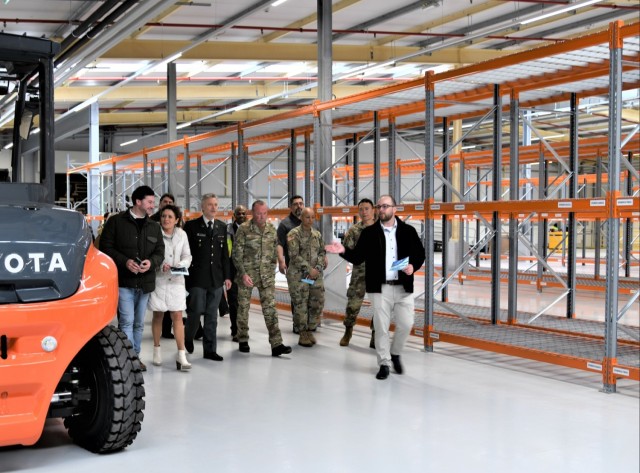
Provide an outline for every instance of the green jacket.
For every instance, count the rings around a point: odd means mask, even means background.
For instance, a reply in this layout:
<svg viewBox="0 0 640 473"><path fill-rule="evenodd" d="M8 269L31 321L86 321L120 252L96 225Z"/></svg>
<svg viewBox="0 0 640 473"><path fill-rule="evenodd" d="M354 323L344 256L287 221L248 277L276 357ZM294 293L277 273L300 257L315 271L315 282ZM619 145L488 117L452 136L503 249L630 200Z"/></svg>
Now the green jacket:
<svg viewBox="0 0 640 473"><path fill-rule="evenodd" d="M347 248L351 249L355 248L363 229L367 227L360 221L350 227L345 236L343 245ZM353 266L351 281L360 280L364 281L366 263L362 263L357 265L355 263Z"/></svg>
<svg viewBox="0 0 640 473"><path fill-rule="evenodd" d="M236 232L232 252L232 258L236 271L236 281L240 286L244 274L248 274L256 284L260 283L264 286L275 285L275 268L277 261L277 237L276 228L268 221L262 231L253 221L248 221L239 226Z"/></svg>
<svg viewBox="0 0 640 473"><path fill-rule="evenodd" d="M287 236L287 242L289 250L290 262L288 268L288 273L297 278L307 276L312 268L317 268L320 272L318 279L322 279L322 275L324 268L324 261L326 253L323 239L319 231L312 228L310 232L305 232L301 225L290 231Z"/></svg>

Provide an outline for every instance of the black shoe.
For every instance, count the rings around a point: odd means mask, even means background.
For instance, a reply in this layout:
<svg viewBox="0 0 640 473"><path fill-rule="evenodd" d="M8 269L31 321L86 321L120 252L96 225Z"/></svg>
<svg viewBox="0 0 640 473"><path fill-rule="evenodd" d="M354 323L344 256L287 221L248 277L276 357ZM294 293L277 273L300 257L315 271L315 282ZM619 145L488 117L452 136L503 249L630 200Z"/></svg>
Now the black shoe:
<svg viewBox="0 0 640 473"><path fill-rule="evenodd" d="M291 347L280 344L273 348L272 349L272 355L273 357L277 357L284 354L289 354L293 351Z"/></svg>
<svg viewBox="0 0 640 473"><path fill-rule="evenodd" d="M186 351L190 354L193 354L194 349L194 345L192 340L186 340L185 338L185 347Z"/></svg>
<svg viewBox="0 0 640 473"><path fill-rule="evenodd" d="M162 338L167 339L174 339L174 335L171 333L162 333L161 336Z"/></svg>
<svg viewBox="0 0 640 473"><path fill-rule="evenodd" d="M398 374L403 374L403 367L400 360L400 355L391 355L391 360L393 365L394 371Z"/></svg>
<svg viewBox="0 0 640 473"><path fill-rule="evenodd" d="M215 361L223 361L223 357L219 355L215 352L205 352L203 356L204 359L207 359Z"/></svg>
<svg viewBox="0 0 640 473"><path fill-rule="evenodd" d="M146 366L143 362L139 360L140 369L142 372L146 372L147 370Z"/></svg>
<svg viewBox="0 0 640 473"><path fill-rule="evenodd" d="M232 335L232 341L235 342L239 342L239 340L237 336L238 335Z"/></svg>
<svg viewBox="0 0 640 473"><path fill-rule="evenodd" d="M250 351L250 347L248 343L249 342L239 342L239 351L245 353L249 353Z"/></svg>
<svg viewBox="0 0 640 473"><path fill-rule="evenodd" d="M381 365L379 370L377 374L376 373L376 378L379 380L383 380L388 378L390 371L389 367L385 365Z"/></svg>

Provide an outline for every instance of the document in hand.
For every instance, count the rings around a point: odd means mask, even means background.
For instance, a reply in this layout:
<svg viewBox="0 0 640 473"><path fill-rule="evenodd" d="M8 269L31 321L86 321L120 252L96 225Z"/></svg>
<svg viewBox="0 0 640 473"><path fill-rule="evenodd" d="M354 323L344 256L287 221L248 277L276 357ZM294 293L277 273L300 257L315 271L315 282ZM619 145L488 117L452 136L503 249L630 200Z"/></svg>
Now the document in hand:
<svg viewBox="0 0 640 473"><path fill-rule="evenodd" d="M174 275L189 275L188 269L183 267L171 267L170 270L171 274Z"/></svg>
<svg viewBox="0 0 640 473"><path fill-rule="evenodd" d="M402 270L408 266L409 262L409 257L405 257L405 258L395 261L391 266L390 271L398 271Z"/></svg>

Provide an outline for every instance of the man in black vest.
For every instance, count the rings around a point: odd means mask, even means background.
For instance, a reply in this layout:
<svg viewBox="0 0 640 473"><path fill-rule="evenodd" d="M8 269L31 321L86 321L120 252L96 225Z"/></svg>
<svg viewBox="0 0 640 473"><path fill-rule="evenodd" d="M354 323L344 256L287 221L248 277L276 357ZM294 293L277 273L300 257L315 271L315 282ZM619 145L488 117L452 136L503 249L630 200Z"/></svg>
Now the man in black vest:
<svg viewBox="0 0 640 473"><path fill-rule="evenodd" d="M425 259L424 247L415 229L395 216L396 203L391 195L383 195L378 201L378 222L363 229L356 246L352 249L346 248L338 241L326 246L327 252L336 253L354 264L366 263L365 270L365 286L374 310L375 345L379 367L376 378L382 380L388 378L391 364L397 374L402 374L404 370L399 356L414 324L414 273L420 269ZM389 329L392 318L395 318L395 334L391 343ZM400 262L406 258L405 264Z"/></svg>
<svg viewBox="0 0 640 473"><path fill-rule="evenodd" d="M223 285L227 290L231 287L229 257L227 242L227 228L223 222L214 218L218 208L218 200L215 194L205 194L201 200L202 217L189 221L184 226L184 230L187 234L192 256L192 263L189 269L189 275L186 279L186 287L189 294L187 312L188 317L185 336L185 347L189 353L193 353L193 341L200 320L200 316L204 314L204 331L203 344L204 358L216 361L223 361L222 357L217 354L217 342L216 338L217 324L217 313L220 301L223 294Z"/></svg>

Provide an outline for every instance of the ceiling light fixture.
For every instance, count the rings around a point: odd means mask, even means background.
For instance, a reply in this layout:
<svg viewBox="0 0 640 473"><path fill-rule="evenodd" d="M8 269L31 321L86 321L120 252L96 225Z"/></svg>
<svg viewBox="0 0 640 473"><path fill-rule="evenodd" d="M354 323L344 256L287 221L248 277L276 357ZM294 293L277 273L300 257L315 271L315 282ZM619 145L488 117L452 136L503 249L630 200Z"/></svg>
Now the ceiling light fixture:
<svg viewBox="0 0 640 473"><path fill-rule="evenodd" d="M139 139L134 139L129 141L121 143L120 146L123 147L137 142L138 140Z"/></svg>
<svg viewBox="0 0 640 473"><path fill-rule="evenodd" d="M577 2L565 7L560 8L538 16L520 22L521 25L526 25L544 19L584 7L597 3L604 1L602 0L587 0L582 2Z"/></svg>
<svg viewBox="0 0 640 473"><path fill-rule="evenodd" d="M271 4L272 7L276 7L286 2L288 0L277 0Z"/></svg>

